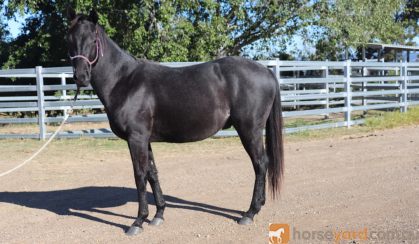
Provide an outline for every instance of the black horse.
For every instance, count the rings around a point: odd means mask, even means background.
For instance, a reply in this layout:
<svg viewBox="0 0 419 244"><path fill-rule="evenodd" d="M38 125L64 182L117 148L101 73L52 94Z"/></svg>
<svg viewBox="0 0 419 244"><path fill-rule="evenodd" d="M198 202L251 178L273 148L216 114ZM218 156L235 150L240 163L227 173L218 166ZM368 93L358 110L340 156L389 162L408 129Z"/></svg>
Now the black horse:
<svg viewBox="0 0 419 244"><path fill-rule="evenodd" d="M157 225L162 223L165 204L159 183L150 142L166 142L181 143L202 140L211 136L221 129L233 126L237 131L242 143L252 162L256 177L254 187L253 196L249 210L242 217L238 224L250 224L265 202L265 189L266 173L274 197L278 194L284 167L283 155L281 102L278 83L273 73L261 64L240 57L228 57L205 63L181 68L171 68L144 60L138 60L125 52L107 36L98 24L98 14L93 10L89 15L77 14L70 8L68 14L70 24L67 37L70 56L74 70L74 79L79 87L91 84L104 106L113 132L119 137L127 141L132 159L139 203L138 217L126 234L132 235L140 232L149 213L146 195L147 180L151 185L157 208L156 214L150 224ZM263 143L263 130L266 126L266 152Z"/></svg>

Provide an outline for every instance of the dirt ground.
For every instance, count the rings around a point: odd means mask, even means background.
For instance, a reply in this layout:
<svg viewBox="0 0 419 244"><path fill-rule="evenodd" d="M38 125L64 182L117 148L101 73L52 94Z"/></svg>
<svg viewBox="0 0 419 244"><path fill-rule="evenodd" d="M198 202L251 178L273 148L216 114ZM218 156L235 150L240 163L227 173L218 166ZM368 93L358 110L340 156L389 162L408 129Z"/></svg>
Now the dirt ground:
<svg viewBox="0 0 419 244"><path fill-rule="evenodd" d="M285 180L280 198L274 202L270 198L251 226L239 226L236 222L249 205L253 188L254 176L251 164L238 139L212 139L201 142L180 145L158 144L153 146L162 186L168 204L163 225L158 227L144 226L144 232L134 237L128 237L123 233L133 221L137 211L136 195L131 163L126 144L120 141L83 139L54 141L51 146L30 164L10 175L0 178L0 243L268 243L268 223L284 223L290 225L291 243L332 243L339 235L342 243L419 243L419 127L409 127L371 133L312 140L307 139L286 141L286 165ZM35 140L8 140L0 142L0 172L7 170L31 155L41 144ZM367 231L369 240L362 242L363 237L355 233ZM155 208L151 202L150 217L154 216ZM325 234L330 232L334 234L332 238ZM398 235L394 239L391 233Z"/></svg>

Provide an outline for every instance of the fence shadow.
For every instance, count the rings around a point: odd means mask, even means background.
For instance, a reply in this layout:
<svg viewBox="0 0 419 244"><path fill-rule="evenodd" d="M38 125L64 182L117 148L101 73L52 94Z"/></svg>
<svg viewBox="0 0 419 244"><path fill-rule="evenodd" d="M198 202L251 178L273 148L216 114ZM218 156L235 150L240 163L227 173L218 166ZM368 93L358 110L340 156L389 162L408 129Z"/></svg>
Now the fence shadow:
<svg viewBox="0 0 419 244"><path fill-rule="evenodd" d="M129 226L109 221L89 214L84 212L98 213L122 217L126 218L135 219L135 216L128 216L101 209L121 206L129 202L137 202L137 197L136 189L132 188L118 187L98 187L85 187L72 189L52 191L30 192L0 192L0 202L14 204L31 208L46 210L61 215L70 215L118 227L125 231ZM186 200L168 195L164 195L167 204L167 208L177 208L203 212L223 217L237 221L242 213L241 211L224 208L208 204L191 201ZM147 191L147 196L149 204L155 205L153 194ZM150 217L154 215L154 209L150 209Z"/></svg>

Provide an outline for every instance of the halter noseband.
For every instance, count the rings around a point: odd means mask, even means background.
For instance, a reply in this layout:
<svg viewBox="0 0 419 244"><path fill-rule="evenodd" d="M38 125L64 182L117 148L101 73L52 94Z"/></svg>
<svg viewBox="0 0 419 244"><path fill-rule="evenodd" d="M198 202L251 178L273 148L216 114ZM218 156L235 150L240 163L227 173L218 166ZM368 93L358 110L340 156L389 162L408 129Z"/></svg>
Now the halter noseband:
<svg viewBox="0 0 419 244"><path fill-rule="evenodd" d="M70 56L70 60L73 60L77 58L80 58L87 62L89 65L89 70L91 73L92 66L94 63L98 61L99 57L99 51L101 55L103 58L103 46L100 39L98 35L98 31L96 28L96 57L91 62L86 56L79 54L74 56Z"/></svg>

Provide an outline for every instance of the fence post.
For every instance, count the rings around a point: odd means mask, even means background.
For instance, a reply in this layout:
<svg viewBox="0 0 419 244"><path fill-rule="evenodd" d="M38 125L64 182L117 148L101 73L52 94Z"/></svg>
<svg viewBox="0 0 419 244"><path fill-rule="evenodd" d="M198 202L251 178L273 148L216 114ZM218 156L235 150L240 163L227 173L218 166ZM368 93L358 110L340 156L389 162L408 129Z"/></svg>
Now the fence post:
<svg viewBox="0 0 419 244"><path fill-rule="evenodd" d="M38 107L38 114L39 134L39 139L41 140L45 140L46 136L45 115L44 99L43 82L42 70L42 66L36 66L35 70L36 74L36 79L37 93L38 103L37 101Z"/></svg>
<svg viewBox="0 0 419 244"><path fill-rule="evenodd" d="M279 88L279 93L281 90L281 86L280 71L280 63L278 58L276 58L275 61L276 61L275 64L275 76L276 76ZM281 96L281 100L282 102L282 98ZM279 94L282 95L282 93Z"/></svg>
<svg viewBox="0 0 419 244"><path fill-rule="evenodd" d="M368 86L368 82L364 81L362 83L362 92L365 93L368 91L367 84ZM362 67L362 77L364 77L368 76L368 71L367 67ZM367 97L368 96L364 95L362 97L362 104L363 106L367 106L368 104ZM365 115L367 112L367 110L364 110L363 114Z"/></svg>
<svg viewBox="0 0 419 244"><path fill-rule="evenodd" d="M402 93L400 98L401 105L401 109L400 107L401 112L407 112L408 108L408 88L407 83L408 79L407 64L408 63L404 62L401 69L401 75L403 76L401 82L401 89Z"/></svg>
<svg viewBox="0 0 419 244"><path fill-rule="evenodd" d="M62 86L66 85L66 78L64 73L62 74L61 75L61 85L64 85ZM64 100L67 100L67 93L65 89L63 89L62 92L62 98L64 98ZM64 116L68 115L67 114L67 109L63 109Z"/></svg>
<svg viewBox="0 0 419 244"><path fill-rule="evenodd" d="M347 124L347 128L350 128L351 126L351 112L352 108L351 105L352 101L351 82L351 60L347 60L344 69L344 74L345 84L344 89L346 94L345 101L345 109L346 107L345 116L345 120Z"/></svg>
<svg viewBox="0 0 419 244"><path fill-rule="evenodd" d="M326 79L329 78L329 67L327 64L326 67L324 71L324 76ZM325 85L326 93L329 97L330 92L329 91L330 87L329 86L329 82L326 82ZM327 110L328 111L329 111L330 105L330 100L328 96L326 99L326 106L325 106ZM327 112L325 116L325 117L327 120L330 116L329 112ZM327 59L326 61L328 61Z"/></svg>

